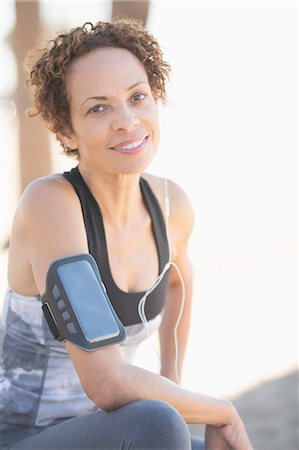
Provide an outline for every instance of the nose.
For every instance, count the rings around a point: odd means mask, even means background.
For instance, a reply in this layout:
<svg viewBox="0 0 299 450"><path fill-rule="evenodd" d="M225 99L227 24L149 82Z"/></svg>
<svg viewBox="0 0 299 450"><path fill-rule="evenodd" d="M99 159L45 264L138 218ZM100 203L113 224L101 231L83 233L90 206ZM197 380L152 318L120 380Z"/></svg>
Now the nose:
<svg viewBox="0 0 299 450"><path fill-rule="evenodd" d="M138 116L132 110L129 105L122 105L115 111L112 122L112 129L115 131L122 130L126 131L130 131L136 127L139 123L140 122Z"/></svg>

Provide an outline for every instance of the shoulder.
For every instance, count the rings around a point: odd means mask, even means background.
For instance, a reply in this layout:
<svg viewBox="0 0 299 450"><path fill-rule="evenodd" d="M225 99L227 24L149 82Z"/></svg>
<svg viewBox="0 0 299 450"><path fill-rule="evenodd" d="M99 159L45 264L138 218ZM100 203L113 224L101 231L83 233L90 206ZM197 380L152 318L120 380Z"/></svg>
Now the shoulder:
<svg viewBox="0 0 299 450"><path fill-rule="evenodd" d="M39 178L31 182L25 189L21 197L20 204L29 205L32 203L38 202L46 199L49 200L53 199L58 200L62 197L72 197L74 191L70 183L66 180L62 174L55 174Z"/></svg>
<svg viewBox="0 0 299 450"><path fill-rule="evenodd" d="M192 231L194 224L194 212L192 204L184 189L178 184L172 180L150 174L144 173L142 176L149 184L158 200L162 210L165 214L165 197L168 193L169 201L169 222L172 228L178 231L183 237L188 238Z"/></svg>
<svg viewBox="0 0 299 450"><path fill-rule="evenodd" d="M64 229L69 229L72 223L72 228L75 229L81 223L82 213L79 199L75 191L69 182L60 173L40 178L39 178L30 183L25 189L20 199L14 219L13 230L18 231L18 235L23 235L24 242L29 235L33 237L42 229L45 236L53 234L59 230Z"/></svg>
<svg viewBox="0 0 299 450"><path fill-rule="evenodd" d="M149 184L154 193L158 197L159 202L163 203L166 191L170 199L175 207L184 207L192 209L192 206L190 200L182 187L171 179L157 176L147 173L143 173L142 176Z"/></svg>
<svg viewBox="0 0 299 450"><path fill-rule="evenodd" d="M55 174L39 178L30 183L25 189L20 199L16 216L22 219L34 219L34 216L44 214L48 215L53 211L58 211L61 206L65 209L70 209L74 204L78 203L77 195L69 182L64 178L62 174Z"/></svg>

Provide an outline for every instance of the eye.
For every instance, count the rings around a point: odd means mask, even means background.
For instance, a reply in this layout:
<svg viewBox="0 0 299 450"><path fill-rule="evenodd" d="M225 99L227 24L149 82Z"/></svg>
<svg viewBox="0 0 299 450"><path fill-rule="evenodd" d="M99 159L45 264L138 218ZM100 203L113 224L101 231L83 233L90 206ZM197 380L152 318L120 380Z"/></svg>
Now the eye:
<svg viewBox="0 0 299 450"><path fill-rule="evenodd" d="M146 98L146 94L141 93L137 93L135 94L131 97L131 98L133 102L138 102L144 100Z"/></svg>
<svg viewBox="0 0 299 450"><path fill-rule="evenodd" d="M97 113L101 113L107 109L104 105L99 104L94 106L88 110L88 113L94 114Z"/></svg>

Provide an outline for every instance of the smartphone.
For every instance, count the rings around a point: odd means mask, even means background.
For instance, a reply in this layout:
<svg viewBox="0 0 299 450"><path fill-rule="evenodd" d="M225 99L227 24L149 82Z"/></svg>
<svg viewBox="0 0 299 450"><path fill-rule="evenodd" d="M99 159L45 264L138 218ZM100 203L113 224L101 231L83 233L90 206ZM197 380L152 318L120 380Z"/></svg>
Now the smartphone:
<svg viewBox="0 0 299 450"><path fill-rule="evenodd" d="M61 280L63 287L86 339L90 343L98 342L118 336L121 332L112 312L106 292L103 283L98 280L89 262L85 260L80 260L60 265L57 269L58 276Z"/></svg>

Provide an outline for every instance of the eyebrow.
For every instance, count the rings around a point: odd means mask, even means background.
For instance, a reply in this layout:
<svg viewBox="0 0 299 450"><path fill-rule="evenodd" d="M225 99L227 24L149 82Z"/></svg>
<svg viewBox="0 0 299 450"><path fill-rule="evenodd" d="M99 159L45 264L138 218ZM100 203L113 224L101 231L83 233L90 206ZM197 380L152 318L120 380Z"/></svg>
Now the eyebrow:
<svg viewBox="0 0 299 450"><path fill-rule="evenodd" d="M81 107L85 104L83 103L87 102L89 100L108 100L108 97L104 96L92 96L87 98L82 102ZM145 84L147 85L149 84L144 81L138 81L128 88L127 91L129 91L133 89L137 86L141 84Z"/></svg>

